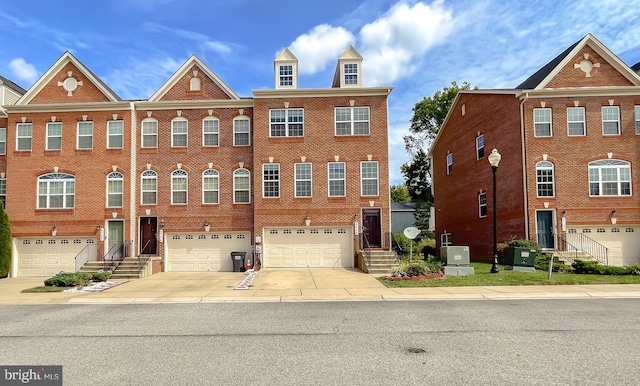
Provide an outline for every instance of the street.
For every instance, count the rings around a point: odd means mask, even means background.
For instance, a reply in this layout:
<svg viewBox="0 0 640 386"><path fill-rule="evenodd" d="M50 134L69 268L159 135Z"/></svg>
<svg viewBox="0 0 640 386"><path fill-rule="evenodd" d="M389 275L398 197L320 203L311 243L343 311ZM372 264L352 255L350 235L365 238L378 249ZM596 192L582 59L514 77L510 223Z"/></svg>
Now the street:
<svg viewBox="0 0 640 386"><path fill-rule="evenodd" d="M424 301L402 302L311 302L303 303L95 305L34 305L0 306L0 365L62 365L64 385L497 385L637 385L640 374L637 362L640 357L640 301L636 299L587 300Z"/></svg>

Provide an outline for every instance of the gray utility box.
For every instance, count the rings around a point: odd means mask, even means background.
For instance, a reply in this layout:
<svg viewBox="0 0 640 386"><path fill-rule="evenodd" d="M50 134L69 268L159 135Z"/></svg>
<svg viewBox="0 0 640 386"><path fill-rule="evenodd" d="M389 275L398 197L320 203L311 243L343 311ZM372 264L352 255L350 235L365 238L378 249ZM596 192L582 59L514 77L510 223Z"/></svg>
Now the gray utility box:
<svg viewBox="0 0 640 386"><path fill-rule="evenodd" d="M441 261L443 265L443 271L446 276L459 276L474 275L474 268L469 266L470 261L469 250L469 246L447 246L441 247L440 251Z"/></svg>
<svg viewBox="0 0 640 386"><path fill-rule="evenodd" d="M233 272L241 272L245 271L245 260L246 252L231 252L231 258L233 262Z"/></svg>

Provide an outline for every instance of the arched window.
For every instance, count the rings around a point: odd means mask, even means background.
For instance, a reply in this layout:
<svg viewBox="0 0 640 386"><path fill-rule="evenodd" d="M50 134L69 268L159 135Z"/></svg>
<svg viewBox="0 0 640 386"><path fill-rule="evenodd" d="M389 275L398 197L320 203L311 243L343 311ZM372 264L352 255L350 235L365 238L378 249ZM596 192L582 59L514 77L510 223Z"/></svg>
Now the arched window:
<svg viewBox="0 0 640 386"><path fill-rule="evenodd" d="M157 148L158 144L158 121L152 118L147 118L142 121L142 132L141 148Z"/></svg>
<svg viewBox="0 0 640 386"><path fill-rule="evenodd" d="M536 177L537 197L552 197L555 195L554 190L554 166L551 162L547 161L541 161L536 164Z"/></svg>
<svg viewBox="0 0 640 386"><path fill-rule="evenodd" d="M38 177L38 209L61 209L74 208L75 194L75 176L63 173L51 173Z"/></svg>
<svg viewBox="0 0 640 386"><path fill-rule="evenodd" d="M142 173L141 178L141 205L157 205L157 173L152 170L147 170Z"/></svg>
<svg viewBox="0 0 640 386"><path fill-rule="evenodd" d="M123 175L118 172L113 172L108 174L107 179L107 207L123 207Z"/></svg>
<svg viewBox="0 0 640 386"><path fill-rule="evenodd" d="M188 176L187 172L181 169L179 169L172 172L171 184L172 198L172 204L187 204L188 181L187 180Z"/></svg>
<svg viewBox="0 0 640 386"><path fill-rule="evenodd" d="M250 203L250 172L245 168L235 170L233 174L234 176L233 187L234 185L234 203L239 204L246 204Z"/></svg>
<svg viewBox="0 0 640 386"><path fill-rule="evenodd" d="M201 81L199 77L192 77L190 81L190 91L200 91L201 89Z"/></svg>
<svg viewBox="0 0 640 386"><path fill-rule="evenodd" d="M202 179L202 199L203 204L219 204L219 174L217 170L212 169L208 169L203 172Z"/></svg>
<svg viewBox="0 0 640 386"><path fill-rule="evenodd" d="M607 159L592 162L588 164L589 176L589 192L590 196L631 196L631 180L630 163L622 160Z"/></svg>

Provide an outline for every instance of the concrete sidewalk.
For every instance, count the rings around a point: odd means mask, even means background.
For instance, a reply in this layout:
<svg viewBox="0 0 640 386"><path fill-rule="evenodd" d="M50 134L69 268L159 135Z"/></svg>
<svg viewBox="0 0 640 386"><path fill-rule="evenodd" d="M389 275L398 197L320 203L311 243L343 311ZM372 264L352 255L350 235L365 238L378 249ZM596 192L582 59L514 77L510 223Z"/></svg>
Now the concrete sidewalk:
<svg viewBox="0 0 640 386"><path fill-rule="evenodd" d="M264 269L259 272L248 289L242 290L233 289L246 277L243 273L223 272L181 273L161 273L141 279L124 282L101 292L27 293L20 293L24 289L43 285L44 278L9 278L0 280L0 304L99 304L180 303L250 302L350 301L444 300L553 299L624 298L640 298L640 284L601 285L527 286L436 287L424 288L387 288L374 277L358 270L337 268L333 269Z"/></svg>

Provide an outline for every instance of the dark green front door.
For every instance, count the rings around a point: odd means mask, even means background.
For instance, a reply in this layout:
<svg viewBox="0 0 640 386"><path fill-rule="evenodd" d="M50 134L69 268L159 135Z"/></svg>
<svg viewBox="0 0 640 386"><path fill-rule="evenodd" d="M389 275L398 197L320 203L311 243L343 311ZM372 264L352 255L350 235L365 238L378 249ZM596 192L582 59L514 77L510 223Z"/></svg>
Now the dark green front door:
<svg viewBox="0 0 640 386"><path fill-rule="evenodd" d="M554 249L553 223L553 211L536 211L537 235L537 240L539 248Z"/></svg>
<svg viewBox="0 0 640 386"><path fill-rule="evenodd" d="M122 258L123 256L124 224L122 221L108 221L108 253L115 258Z"/></svg>

